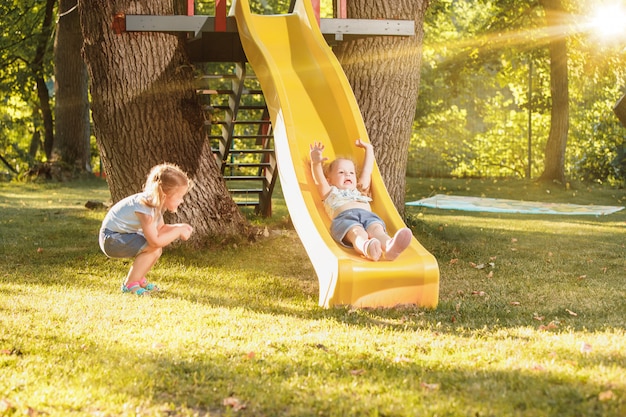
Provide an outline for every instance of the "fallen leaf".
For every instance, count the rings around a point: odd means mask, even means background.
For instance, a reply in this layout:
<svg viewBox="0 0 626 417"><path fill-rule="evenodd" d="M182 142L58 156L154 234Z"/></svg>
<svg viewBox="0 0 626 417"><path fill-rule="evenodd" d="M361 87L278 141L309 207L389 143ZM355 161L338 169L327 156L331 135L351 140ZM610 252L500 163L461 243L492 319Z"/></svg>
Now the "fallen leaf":
<svg viewBox="0 0 626 417"><path fill-rule="evenodd" d="M253 359L255 356L255 352L251 351L252 352L248 352L246 356L248 360L249 359Z"/></svg>
<svg viewBox="0 0 626 417"><path fill-rule="evenodd" d="M42 253L43 252L43 248L39 247L37 249L37 253Z"/></svg>
<svg viewBox="0 0 626 417"><path fill-rule="evenodd" d="M449 265L454 265L458 263L458 258L453 258L455 259L451 259L449 262Z"/></svg>
<svg viewBox="0 0 626 417"><path fill-rule="evenodd" d="M535 315L534 314L533 319L539 321L543 321L545 318L545 316L541 316Z"/></svg>
<svg viewBox="0 0 626 417"><path fill-rule="evenodd" d="M570 314L572 316L577 316L578 314L568 309L565 310L569 313L567 314Z"/></svg>
<svg viewBox="0 0 626 417"><path fill-rule="evenodd" d="M483 291L472 291L472 295L477 295L481 297L485 296L485 292Z"/></svg>
<svg viewBox="0 0 626 417"><path fill-rule="evenodd" d="M440 388L440 384L438 383L427 383L423 382L420 384L423 389L434 391L432 390L437 390Z"/></svg>
<svg viewBox="0 0 626 417"><path fill-rule="evenodd" d="M403 356L396 356L393 360L394 363L408 362L412 362L411 361L410 359Z"/></svg>
<svg viewBox="0 0 626 417"><path fill-rule="evenodd" d="M582 280L587 278L587 275L580 275L578 278L578 280Z"/></svg>
<svg viewBox="0 0 626 417"><path fill-rule="evenodd" d="M0 413L4 413L15 410L15 407L9 400L5 399L1 399L0 402Z"/></svg>
<svg viewBox="0 0 626 417"><path fill-rule="evenodd" d="M236 398L231 396L232 397L228 397L223 400L223 405L229 407L231 407L234 411L238 411L246 408L246 404L242 403L239 399Z"/></svg>
<svg viewBox="0 0 626 417"><path fill-rule="evenodd" d="M487 274L487 278L493 278L494 274L494 273L495 272L491 271Z"/></svg>
<svg viewBox="0 0 626 417"><path fill-rule="evenodd" d="M512 301L511 303L510 301L510 305L515 306L520 306L521 304L520 302L516 301Z"/></svg>
<svg viewBox="0 0 626 417"><path fill-rule="evenodd" d="M354 376L359 376L365 374L366 371L363 369L359 369L357 370L352 370L351 369L350 374Z"/></svg>
<svg viewBox="0 0 626 417"><path fill-rule="evenodd" d="M518 241L518 239L516 238L511 238L511 242L513 243L517 243Z"/></svg>
<svg viewBox="0 0 626 417"><path fill-rule="evenodd" d="M598 400L602 402L613 400L615 397L615 395L612 390L608 390L606 391L600 392L598 395Z"/></svg>
<svg viewBox="0 0 626 417"><path fill-rule="evenodd" d="M592 352L593 349L591 345L585 342L582 342L580 348L580 352L583 353L588 353Z"/></svg>
<svg viewBox="0 0 626 417"><path fill-rule="evenodd" d="M539 326L539 330L552 330L558 328L558 327L555 322L551 322L547 325L543 325Z"/></svg>

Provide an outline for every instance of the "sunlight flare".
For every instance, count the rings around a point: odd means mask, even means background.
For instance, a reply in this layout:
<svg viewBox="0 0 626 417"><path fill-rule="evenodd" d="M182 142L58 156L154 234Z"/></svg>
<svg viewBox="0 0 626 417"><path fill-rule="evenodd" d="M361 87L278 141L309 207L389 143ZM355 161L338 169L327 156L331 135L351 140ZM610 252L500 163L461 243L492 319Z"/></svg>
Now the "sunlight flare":
<svg viewBox="0 0 626 417"><path fill-rule="evenodd" d="M626 33L626 29L623 22L626 20L626 10L623 4L619 3L605 3L598 6L593 13L590 24L591 28L601 39L612 40L618 37L623 37Z"/></svg>

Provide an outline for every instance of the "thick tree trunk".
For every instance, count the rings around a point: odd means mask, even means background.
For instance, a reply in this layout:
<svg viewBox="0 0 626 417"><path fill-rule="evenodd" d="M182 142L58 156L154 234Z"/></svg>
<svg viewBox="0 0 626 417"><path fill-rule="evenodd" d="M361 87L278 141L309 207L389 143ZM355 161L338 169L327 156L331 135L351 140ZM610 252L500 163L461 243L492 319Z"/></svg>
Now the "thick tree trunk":
<svg viewBox="0 0 626 417"><path fill-rule="evenodd" d="M428 0L349 0L348 5L348 18L415 20L415 36L409 37L379 36L341 42L334 49L350 82L361 110L369 136L375 150L376 159L385 183L395 205L402 215L405 210L405 180L408 152L419 88L424 14L429 4Z"/></svg>
<svg viewBox="0 0 626 417"><path fill-rule="evenodd" d="M568 136L569 121L568 61L566 40L564 30L559 33L554 33L555 30L563 25L561 18L564 14L564 10L560 0L540 0L546 14L547 29L553 38L549 43L550 63L550 77L552 105L551 110L551 125L548 139L546 144L544 170L539 179L541 181L557 181L565 184L565 154Z"/></svg>
<svg viewBox="0 0 626 417"><path fill-rule="evenodd" d="M92 115L96 137L114 202L140 190L151 167L165 161L177 164L192 176L195 183L177 214L171 221L187 221L196 229L192 239L202 240L214 236L239 236L247 231L247 223L230 196L216 164L205 132L202 111L196 99L193 83L193 73L184 51L183 35L152 32L115 34L112 29L112 17L118 13L164 15L172 14L172 3L166 0L118 1L84 0L79 6L84 42L83 52L90 76L92 99Z"/></svg>
<svg viewBox="0 0 626 417"><path fill-rule="evenodd" d="M79 16L77 8L77 0L59 0L59 16L56 33L54 58L55 70L55 132L54 151L64 164L80 172L86 171L91 172L90 153L90 129L87 70L81 56L82 42L82 36Z"/></svg>

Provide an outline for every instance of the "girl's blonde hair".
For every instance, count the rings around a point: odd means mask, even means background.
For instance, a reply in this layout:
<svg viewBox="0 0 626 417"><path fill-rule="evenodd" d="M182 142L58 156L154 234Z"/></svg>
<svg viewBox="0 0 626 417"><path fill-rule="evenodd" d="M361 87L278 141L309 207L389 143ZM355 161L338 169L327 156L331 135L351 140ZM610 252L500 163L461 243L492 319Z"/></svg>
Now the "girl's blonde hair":
<svg viewBox="0 0 626 417"><path fill-rule="evenodd" d="M192 182L184 171L176 165L169 163L165 163L154 166L149 173L144 188L145 198L144 203L150 207L161 208L164 202L166 196L173 192L180 187L184 187L191 188Z"/></svg>

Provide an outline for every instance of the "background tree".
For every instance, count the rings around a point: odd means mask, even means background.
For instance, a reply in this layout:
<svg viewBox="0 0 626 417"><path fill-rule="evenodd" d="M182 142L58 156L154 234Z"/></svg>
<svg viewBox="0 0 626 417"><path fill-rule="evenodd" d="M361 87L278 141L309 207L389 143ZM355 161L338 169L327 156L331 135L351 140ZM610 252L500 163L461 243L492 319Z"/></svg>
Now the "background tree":
<svg viewBox="0 0 626 417"><path fill-rule="evenodd" d="M88 79L87 70L81 55L82 43L82 36L78 11L78 0L59 0L58 22L54 47L55 87L55 133L54 148L64 165L80 172L86 171L91 172L90 129L88 86Z"/></svg>
<svg viewBox="0 0 626 417"><path fill-rule="evenodd" d="M171 15L174 11L170 0L151 0L133 1L129 0L107 1L90 0L78 3L84 40L83 51L91 81L92 115L97 143L113 199L116 201L140 189L150 168L154 165L166 161L177 164L190 174L195 184L175 218L191 223L195 230L194 239L198 240L213 236L239 236L245 233L247 224L228 192L219 171L205 133L203 114L195 95L193 70L184 52L185 35L152 32L115 34L112 27L112 17L121 14L138 14Z"/></svg>
<svg viewBox="0 0 626 417"><path fill-rule="evenodd" d="M56 0L47 0L45 4L44 13L40 31L37 35L35 53L29 65L36 83L39 109L43 123L44 133L44 148L47 159L51 159L54 140L54 129L52 108L50 102L50 96L46 81L46 65L49 61L52 34L54 29L54 8L56 4Z"/></svg>
<svg viewBox="0 0 626 417"><path fill-rule="evenodd" d="M347 2L347 18L413 20L415 24L415 35L410 37L379 36L344 41L333 48L349 80L360 107L369 136L374 147L378 164L390 195L400 213L404 213L405 183L408 150L419 89L424 15L429 3L428 0L351 0Z"/></svg>
<svg viewBox="0 0 626 417"><path fill-rule="evenodd" d="M624 133L612 111L613 106L625 89L626 64L623 52L624 38L600 39L589 25L596 2L563 1L564 10L556 27L548 28L544 9L538 1L523 3L507 0L488 2L457 0L436 2L427 12L422 80L413 136L411 140L408 175L505 177L510 176L538 178L546 165L545 152L552 124L552 82L549 42L567 36L567 89L570 96L566 153L564 150L565 176L575 180L619 181L618 156Z"/></svg>
<svg viewBox="0 0 626 417"><path fill-rule="evenodd" d="M567 143L569 127L569 105L568 72L568 60L566 39L567 33L566 27L567 22L563 18L565 12L561 0L539 0L546 13L547 32L549 32L550 78L552 104L551 109L551 122L550 131L545 150L545 156L544 171L539 179L545 181L557 181L565 185L565 154Z"/></svg>
<svg viewBox="0 0 626 417"><path fill-rule="evenodd" d="M3 95L3 105L7 107L3 113L1 142L3 154L13 154L15 161L14 166L19 169L20 161L33 165L27 149L36 150L39 146L40 129L43 133L46 155L50 156L54 139L52 109L48 89L48 82L52 73L52 55L51 40L54 27L54 12L55 0L30 0L25 2L17 1L2 2L0 6L0 26L3 35L0 39L0 53L3 65L0 71L0 89ZM32 137L33 142L28 144Z"/></svg>

